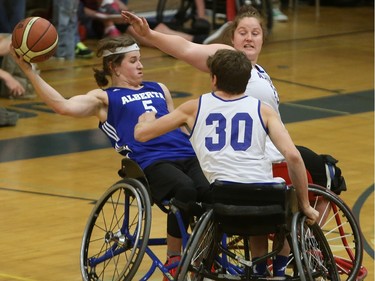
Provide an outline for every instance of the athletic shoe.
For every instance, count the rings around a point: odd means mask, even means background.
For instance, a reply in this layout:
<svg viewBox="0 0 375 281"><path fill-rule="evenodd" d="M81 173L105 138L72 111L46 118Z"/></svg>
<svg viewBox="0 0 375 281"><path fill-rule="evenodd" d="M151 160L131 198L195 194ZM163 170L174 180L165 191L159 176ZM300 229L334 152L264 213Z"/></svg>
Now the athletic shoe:
<svg viewBox="0 0 375 281"><path fill-rule="evenodd" d="M203 44L222 43L230 44L230 34L229 31L231 26L231 22L226 22L219 28L209 36L203 41ZM229 42L226 41L228 41L229 39Z"/></svg>
<svg viewBox="0 0 375 281"><path fill-rule="evenodd" d="M75 48L75 56L78 58L92 58L93 56L93 51L91 50L85 45L81 42L78 42Z"/></svg>
<svg viewBox="0 0 375 281"><path fill-rule="evenodd" d="M19 117L18 113L9 111L4 108L0 107L0 127L7 126L15 126L19 118Z"/></svg>
<svg viewBox="0 0 375 281"><path fill-rule="evenodd" d="M104 36L107 37L112 37L112 38L121 36L121 32L114 26L111 27L105 32Z"/></svg>
<svg viewBox="0 0 375 281"><path fill-rule="evenodd" d="M163 265L167 267L173 265L173 266L170 270L169 268L169 272L174 278L177 271L177 267L179 262L180 262L181 258L181 256L177 256L179 255L175 256L168 257L166 263ZM165 275L163 278L163 281L168 281L168 279Z"/></svg>
<svg viewBox="0 0 375 281"><path fill-rule="evenodd" d="M98 11L101 13L108 14L118 14L120 11L120 9L118 5L115 2L111 4L106 4L100 7L99 7Z"/></svg>
<svg viewBox="0 0 375 281"><path fill-rule="evenodd" d="M273 8L273 18L275 21L284 22L288 21L288 16L287 16L281 12L282 11L278 8Z"/></svg>

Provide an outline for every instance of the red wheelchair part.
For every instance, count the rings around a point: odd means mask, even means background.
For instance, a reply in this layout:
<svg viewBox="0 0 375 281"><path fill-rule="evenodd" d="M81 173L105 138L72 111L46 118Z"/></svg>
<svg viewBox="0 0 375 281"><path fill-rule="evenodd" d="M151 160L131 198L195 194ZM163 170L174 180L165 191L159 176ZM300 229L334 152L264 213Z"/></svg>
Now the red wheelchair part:
<svg viewBox="0 0 375 281"><path fill-rule="evenodd" d="M288 173L287 163L286 162L282 162L280 163L274 163L273 166L273 176L276 177L280 177L284 179L287 185L292 185L291 180ZM311 175L308 170L306 170L307 178L309 184L313 184L314 183L312 179ZM315 196L309 193L309 201L314 200Z"/></svg>

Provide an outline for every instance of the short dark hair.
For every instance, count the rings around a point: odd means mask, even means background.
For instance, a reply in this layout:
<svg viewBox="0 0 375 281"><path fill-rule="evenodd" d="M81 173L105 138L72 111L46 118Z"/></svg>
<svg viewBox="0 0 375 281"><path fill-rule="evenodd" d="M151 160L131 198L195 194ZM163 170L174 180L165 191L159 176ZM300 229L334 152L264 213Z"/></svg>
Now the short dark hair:
<svg viewBox="0 0 375 281"><path fill-rule="evenodd" d="M216 84L217 89L224 91L230 94L240 94L245 92L248 81L250 79L252 66L250 61L242 51L223 49L216 52L213 56L209 56L207 60L207 65L210 70L211 76L215 75L217 79Z"/></svg>

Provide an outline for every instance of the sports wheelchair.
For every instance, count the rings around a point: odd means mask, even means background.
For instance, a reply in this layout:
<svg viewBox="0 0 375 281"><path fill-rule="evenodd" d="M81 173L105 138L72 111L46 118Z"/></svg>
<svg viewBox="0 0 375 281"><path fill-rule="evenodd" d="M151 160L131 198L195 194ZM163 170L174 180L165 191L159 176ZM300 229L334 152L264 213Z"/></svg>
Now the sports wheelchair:
<svg viewBox="0 0 375 281"><path fill-rule="evenodd" d="M287 280L340 280L334 259L328 243L318 225L308 226L305 222L305 216L298 212L298 205L294 190L283 183L267 184L237 184L216 182L213 188L213 207L201 217L190 238L177 271L177 280L214 280L268 280L269 275L265 276L256 276L253 271L253 266L261 262L267 261L281 251L286 237L291 248L290 268L285 278ZM274 246L273 250L265 255L252 260L250 253L249 240L251 236L266 235L273 233Z"/></svg>
<svg viewBox="0 0 375 281"><path fill-rule="evenodd" d="M177 263L166 267L150 248L153 246L166 246L166 238L150 238L151 226L151 208L154 203L150 198L147 180L139 166L129 159L123 159L119 175L123 178L108 189L97 201L89 217L83 234L80 255L80 261L81 273L83 280L132 280L137 272L145 253L152 259L151 267L140 280L148 280L157 268L170 280L176 280L169 273L170 269L179 265ZM292 242L305 240L299 238L304 236L297 233L307 233L317 237L317 241L322 241L318 253L322 252L324 257L328 257L327 261L320 262L318 267L332 260L330 249L325 242L324 236L321 236L320 229L315 226L311 229L304 224L304 216L298 215L291 224L301 226L295 231L296 237L292 238ZM291 258L292 275L297 276L301 271L314 275L317 271L313 268L309 271L308 258L301 249L307 249L314 239L307 240L293 246L303 255ZM180 227L182 235L184 249L189 249L188 253L193 249L190 234L185 231L179 211L180 205L175 204L173 200L157 205L165 212L172 211L180 222ZM242 249L246 246L247 240L241 239L237 236L224 234L222 238L222 249L226 249L231 251L235 248ZM223 251L217 254L221 259L215 263L215 272L219 272L219 268L240 268L244 266ZM211 221L213 210L206 212L199 221L194 229L199 229ZM181 269L186 270L186 254L180 264L181 271L178 278L182 278ZM354 274L349 274L348 280L355 280L358 272L354 270L357 266L352 266ZM338 207L340 212L346 215L350 213L350 209L345 209L345 205ZM358 232L358 228L354 221L352 228L349 232L356 236ZM329 271L336 276L334 268L330 262ZM353 249L356 258L360 249ZM242 272L237 273L233 272L233 276L241 276ZM193 233L192 238L199 235ZM353 237L356 241L359 237ZM183 267L183 261L185 261L185 267Z"/></svg>
<svg viewBox="0 0 375 281"><path fill-rule="evenodd" d="M211 21L213 29L220 27L225 21L234 20L228 16L227 8L231 5L232 12L236 13L242 5L246 4L248 5L252 5L259 10L265 21L268 32L271 32L273 25L273 21L272 4L271 0L205 0L205 4L206 10L211 10L212 17ZM183 27L185 23L191 20L194 24L196 9L194 0L158 0L156 11L156 18L157 22L165 22L172 21L175 25L183 30L188 32L188 30L184 30Z"/></svg>
<svg viewBox="0 0 375 281"><path fill-rule="evenodd" d="M337 195L339 192L330 190L319 185L314 184L311 176L307 170L308 185L310 204L320 212L320 218L318 222L329 244L342 280L352 281L357 280L363 280L367 275L367 269L362 266L363 254L363 237L358 223L349 206ZM273 172L274 176L283 178L287 184L291 184L287 169L286 163L280 163L273 166ZM326 164L326 171L328 172L333 168Z"/></svg>

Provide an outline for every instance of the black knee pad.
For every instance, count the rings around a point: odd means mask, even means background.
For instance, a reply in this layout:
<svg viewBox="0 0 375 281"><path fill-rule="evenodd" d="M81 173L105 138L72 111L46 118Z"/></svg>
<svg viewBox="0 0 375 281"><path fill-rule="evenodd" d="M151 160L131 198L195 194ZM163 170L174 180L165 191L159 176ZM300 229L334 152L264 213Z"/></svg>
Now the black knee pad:
<svg viewBox="0 0 375 281"><path fill-rule="evenodd" d="M186 187L182 187L175 190L175 194L174 196L178 201L186 203L193 202L195 202L197 198L197 190L193 188Z"/></svg>
<svg viewBox="0 0 375 281"><path fill-rule="evenodd" d="M189 202L195 202L197 197L197 192L195 189L186 187L180 187L182 188L178 188L175 192L174 198L179 201L184 203L188 203L185 205L187 206ZM182 238L181 237L181 233L177 220L176 216L172 212L168 214L167 225L167 230L168 234L173 236L174 237ZM189 212L186 211L188 210L181 210L180 208L180 211L185 228L186 229L187 229L190 221L190 216Z"/></svg>

